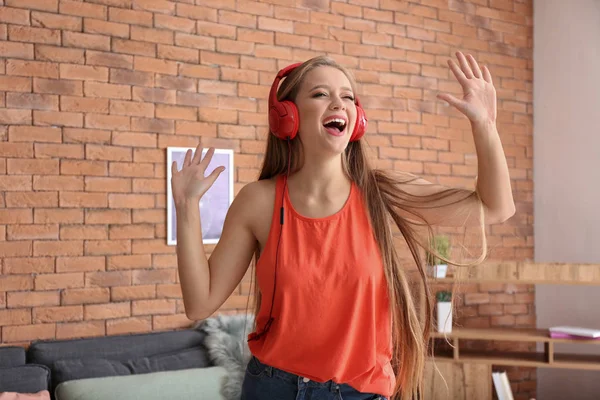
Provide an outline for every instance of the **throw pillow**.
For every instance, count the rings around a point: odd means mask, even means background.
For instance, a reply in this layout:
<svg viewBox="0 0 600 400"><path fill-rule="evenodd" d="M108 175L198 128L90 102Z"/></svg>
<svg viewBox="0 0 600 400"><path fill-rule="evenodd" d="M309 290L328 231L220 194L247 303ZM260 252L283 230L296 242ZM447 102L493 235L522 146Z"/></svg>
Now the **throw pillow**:
<svg viewBox="0 0 600 400"><path fill-rule="evenodd" d="M220 392L223 380L228 372L223 367L208 367L197 369L189 369L177 371L169 371L137 375L121 376L75 380L60 384L55 391L55 400L97 400L116 399L139 400L187 400L191 399L198 400L222 400L223 397Z"/></svg>
<svg viewBox="0 0 600 400"><path fill-rule="evenodd" d="M202 345L196 347L177 351L123 362L115 360L99 359L95 358L81 359L68 359L56 361L53 365L52 372L55 385L64 382L72 380L80 379L115 376L142 374L155 372L207 367L209 363L207 359L206 351Z"/></svg>

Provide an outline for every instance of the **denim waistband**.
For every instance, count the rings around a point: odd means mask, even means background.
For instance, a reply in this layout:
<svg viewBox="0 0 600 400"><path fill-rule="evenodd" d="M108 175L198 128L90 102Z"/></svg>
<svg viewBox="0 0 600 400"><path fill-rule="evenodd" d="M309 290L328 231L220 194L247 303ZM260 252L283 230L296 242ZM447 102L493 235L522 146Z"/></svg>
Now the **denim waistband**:
<svg viewBox="0 0 600 400"><path fill-rule="evenodd" d="M254 356L251 356L257 364L261 366L261 367L269 377L276 377L292 384L296 385L300 383L306 386L311 387L317 387L325 389L330 391L335 392L339 391L341 385L331 380L322 383L314 381L310 379L291 373L282 370L263 363L259 359Z"/></svg>

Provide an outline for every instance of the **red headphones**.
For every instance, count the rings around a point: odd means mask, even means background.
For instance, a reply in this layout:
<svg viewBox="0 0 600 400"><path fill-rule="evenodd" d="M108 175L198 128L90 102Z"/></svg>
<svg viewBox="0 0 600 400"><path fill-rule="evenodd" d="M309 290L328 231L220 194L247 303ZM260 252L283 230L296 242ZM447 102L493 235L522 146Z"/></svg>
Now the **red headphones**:
<svg viewBox="0 0 600 400"><path fill-rule="evenodd" d="M269 127L271 132L277 137L281 139L292 139L296 136L299 126L299 121L298 110L296 106L292 101L286 100L281 102L277 100L277 91L281 80L292 72L292 71L303 63L297 63L286 67L278 73L272 85L269 96ZM357 119L351 136L350 141L357 141L363 136L366 131L367 125L367 119L364 110L356 96L355 101L357 112Z"/></svg>

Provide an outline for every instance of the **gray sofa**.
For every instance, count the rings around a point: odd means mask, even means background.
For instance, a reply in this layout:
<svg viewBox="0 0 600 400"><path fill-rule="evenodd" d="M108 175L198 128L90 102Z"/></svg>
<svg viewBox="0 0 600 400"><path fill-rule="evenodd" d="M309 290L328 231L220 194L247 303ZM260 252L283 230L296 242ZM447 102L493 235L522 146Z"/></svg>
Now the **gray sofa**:
<svg viewBox="0 0 600 400"><path fill-rule="evenodd" d="M20 347L0 347L0 392L34 393L47 389L55 400L96 400L120 398L129 400L167 397L171 400L192 398L197 399L235 399L241 388L241 377L249 355L240 354L241 343L245 344L244 315L232 316L222 316L204 321L194 328L174 331L68 340L38 341L32 343L27 350Z"/></svg>

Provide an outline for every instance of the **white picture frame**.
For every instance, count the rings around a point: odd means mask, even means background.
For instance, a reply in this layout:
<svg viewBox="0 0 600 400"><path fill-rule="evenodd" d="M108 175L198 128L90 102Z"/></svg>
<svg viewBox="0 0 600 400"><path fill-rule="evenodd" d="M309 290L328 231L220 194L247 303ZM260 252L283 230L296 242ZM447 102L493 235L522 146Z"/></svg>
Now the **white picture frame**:
<svg viewBox="0 0 600 400"><path fill-rule="evenodd" d="M211 187L202 197L199 204L201 219L203 244L215 244L219 241L222 231L225 217L234 197L234 151L230 149L215 149L214 155L205 172L206 177L217 167L224 165L225 169ZM174 160L177 164L177 169L180 170L187 151L192 149L192 157L196 149L192 147L167 147L167 228L167 245L177 245L177 226L176 211L173 199L171 180L172 176L171 167ZM208 149L203 149L202 157L204 157Z"/></svg>

